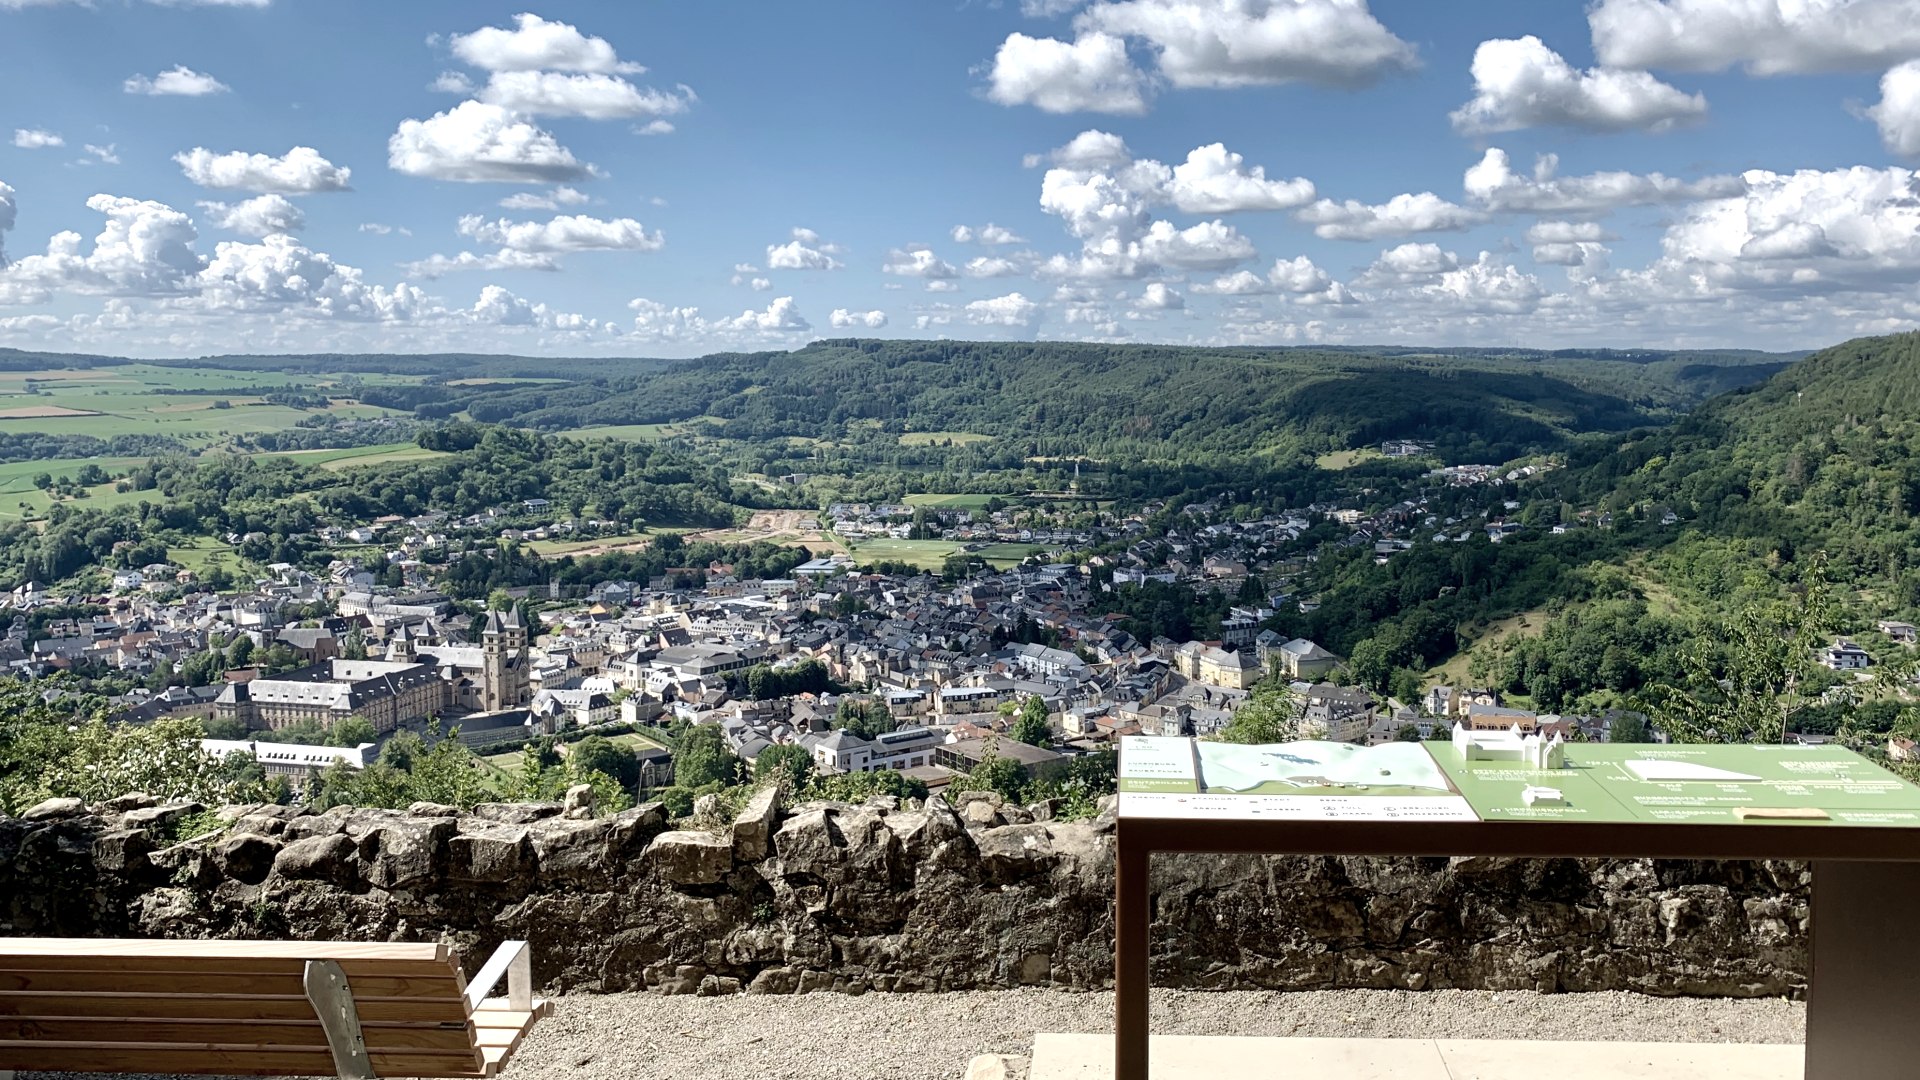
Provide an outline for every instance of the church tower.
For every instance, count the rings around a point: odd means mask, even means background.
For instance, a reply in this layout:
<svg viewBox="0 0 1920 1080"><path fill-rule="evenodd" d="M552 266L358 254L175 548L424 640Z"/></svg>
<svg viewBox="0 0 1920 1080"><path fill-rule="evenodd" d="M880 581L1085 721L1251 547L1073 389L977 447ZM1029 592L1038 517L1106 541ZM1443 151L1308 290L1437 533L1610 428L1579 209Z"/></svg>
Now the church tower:
<svg viewBox="0 0 1920 1080"><path fill-rule="evenodd" d="M507 679L507 657L502 620L498 612L489 610L482 635L483 670L482 705L483 711L494 712L508 707L501 703L502 691Z"/></svg>
<svg viewBox="0 0 1920 1080"><path fill-rule="evenodd" d="M417 658L413 637L406 626L402 624L390 640L385 658L390 662L405 663L410 664L415 663Z"/></svg>
<svg viewBox="0 0 1920 1080"><path fill-rule="evenodd" d="M499 611L489 611L482 635L483 671L482 708L489 713L526 705L530 699L530 680L527 632L517 608L509 608L504 617Z"/></svg>

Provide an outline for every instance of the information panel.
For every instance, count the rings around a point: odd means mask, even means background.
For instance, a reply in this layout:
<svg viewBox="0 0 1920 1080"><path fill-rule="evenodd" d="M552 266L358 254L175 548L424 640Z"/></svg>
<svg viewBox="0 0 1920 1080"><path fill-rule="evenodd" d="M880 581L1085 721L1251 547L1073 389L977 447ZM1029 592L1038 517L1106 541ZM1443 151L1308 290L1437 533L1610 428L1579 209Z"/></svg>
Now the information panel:
<svg viewBox="0 0 1920 1080"><path fill-rule="evenodd" d="M1246 746L1177 738L1129 737L1121 741L1119 788L1122 816L1259 819L1483 820L1756 824L1775 823L1920 827L1920 788L1841 747L1553 743L1505 732L1458 733L1452 742L1391 743L1368 747L1322 741Z"/></svg>

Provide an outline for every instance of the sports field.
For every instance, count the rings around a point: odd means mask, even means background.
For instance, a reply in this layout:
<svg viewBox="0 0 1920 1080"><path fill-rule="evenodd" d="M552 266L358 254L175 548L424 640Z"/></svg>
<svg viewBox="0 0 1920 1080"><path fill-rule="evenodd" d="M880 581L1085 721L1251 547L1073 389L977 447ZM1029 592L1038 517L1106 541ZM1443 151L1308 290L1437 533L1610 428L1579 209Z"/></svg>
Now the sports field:
<svg viewBox="0 0 1920 1080"><path fill-rule="evenodd" d="M985 509L989 502L997 499L1004 503L1014 504L1022 500L1017 496L1001 496L977 494L944 494L923 493L906 495L905 501L908 505L942 509L952 509L975 510Z"/></svg>
<svg viewBox="0 0 1920 1080"><path fill-rule="evenodd" d="M862 564L876 562L900 562L923 569L939 571L949 556L966 553L964 543L948 540L910 540L878 539L855 542L844 541L857 562ZM973 552L995 568L1004 569L1014 566L1028 557L1045 550L1040 544L988 544Z"/></svg>

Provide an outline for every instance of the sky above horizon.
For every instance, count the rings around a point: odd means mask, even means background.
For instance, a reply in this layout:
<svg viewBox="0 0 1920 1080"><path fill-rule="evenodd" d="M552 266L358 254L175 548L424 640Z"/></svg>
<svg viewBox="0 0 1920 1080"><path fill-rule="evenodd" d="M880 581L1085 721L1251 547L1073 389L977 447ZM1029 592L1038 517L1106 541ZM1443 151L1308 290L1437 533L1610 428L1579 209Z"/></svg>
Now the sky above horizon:
<svg viewBox="0 0 1920 1080"><path fill-rule="evenodd" d="M1477 0L853 0L807 3L268 0L0 0L0 347L147 356L329 351L685 356L858 336L1239 345L1406 344L1483 346L1812 348L1920 323L1920 0Z"/></svg>

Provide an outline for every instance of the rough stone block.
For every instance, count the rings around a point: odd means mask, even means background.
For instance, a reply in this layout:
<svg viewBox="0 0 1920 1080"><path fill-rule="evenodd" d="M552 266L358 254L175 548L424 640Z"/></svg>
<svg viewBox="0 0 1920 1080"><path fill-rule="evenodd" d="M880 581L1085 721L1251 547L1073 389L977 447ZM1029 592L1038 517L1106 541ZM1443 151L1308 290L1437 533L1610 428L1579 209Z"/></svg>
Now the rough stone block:
<svg viewBox="0 0 1920 1080"><path fill-rule="evenodd" d="M670 831L656 836L646 850L644 858L664 880L676 885L708 885L721 882L732 869L732 839L698 831Z"/></svg>
<svg viewBox="0 0 1920 1080"><path fill-rule="evenodd" d="M557 803L484 803L476 806L473 812L478 817L506 824L528 824L542 819L560 816L564 811L564 805Z"/></svg>
<svg viewBox="0 0 1920 1080"><path fill-rule="evenodd" d="M186 817L203 812L207 808L198 802L143 807L127 811L122 817L123 827L162 830L169 828L176 822Z"/></svg>
<svg viewBox="0 0 1920 1080"><path fill-rule="evenodd" d="M226 877L251 885L259 884L267 878L274 867L276 857L281 848L280 842L271 838L249 833L233 833L214 844L211 853L215 864Z"/></svg>
<svg viewBox="0 0 1920 1080"><path fill-rule="evenodd" d="M279 876L291 879L339 880L343 876L350 874L349 860L355 856L356 846L346 835L336 834L309 837L289 843L279 851L274 860L273 869Z"/></svg>
<svg viewBox="0 0 1920 1080"><path fill-rule="evenodd" d="M522 829L485 833L459 833L448 839L446 875L449 880L494 883L512 881L534 864L528 830Z"/></svg>
<svg viewBox="0 0 1920 1080"><path fill-rule="evenodd" d="M395 819L376 825L365 833L359 843L359 852L368 882L382 889L420 889L430 887L437 882L444 868L447 843L456 832L456 822L447 818Z"/></svg>
<svg viewBox="0 0 1920 1080"><path fill-rule="evenodd" d="M146 831L135 829L120 829L100 834L93 839L92 854L96 866L104 871L126 875L137 875L149 866L148 856L155 850L155 843Z"/></svg>
<svg viewBox="0 0 1920 1080"><path fill-rule="evenodd" d="M1009 884L1044 871L1054 859L1053 841L1045 826L1037 824L1003 826L985 831L977 839L983 874L988 881L999 884Z"/></svg>
<svg viewBox="0 0 1920 1080"><path fill-rule="evenodd" d="M755 791L733 824L733 842L735 855L742 861L755 862L767 858L772 849L773 830L778 820L780 791L775 787L767 786Z"/></svg>
<svg viewBox="0 0 1920 1080"><path fill-rule="evenodd" d="M49 798L27 809L20 816L22 820L31 822L50 821L78 817L85 813L84 803L79 798Z"/></svg>

